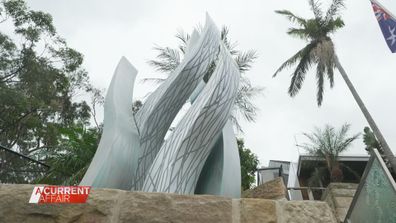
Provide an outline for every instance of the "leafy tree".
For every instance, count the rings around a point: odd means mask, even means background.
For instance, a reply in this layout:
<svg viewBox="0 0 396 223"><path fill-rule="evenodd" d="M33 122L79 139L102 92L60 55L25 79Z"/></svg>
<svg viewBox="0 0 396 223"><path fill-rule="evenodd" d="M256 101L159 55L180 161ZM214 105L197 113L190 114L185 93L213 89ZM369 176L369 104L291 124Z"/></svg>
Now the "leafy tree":
<svg viewBox="0 0 396 223"><path fill-rule="evenodd" d="M366 146L366 150L370 155L370 151L373 149L376 149L380 151L381 154L383 152L380 144L376 138L374 134L369 127L366 127L364 128L363 141Z"/></svg>
<svg viewBox="0 0 396 223"><path fill-rule="evenodd" d="M97 107L99 106L103 106L105 101L105 97L103 95L104 90L101 90L90 86L86 89L90 92L91 92L91 107L90 112L91 116L93 119L97 129L100 130L101 130L103 126L102 126L103 124L99 122L98 121L96 117L97 115Z"/></svg>
<svg viewBox="0 0 396 223"><path fill-rule="evenodd" d="M363 141L366 146L365 150L366 150L368 154L371 154L372 149L377 149L380 154L393 177L396 179L396 173L392 167L391 164L387 158L385 154L385 152L380 143L377 139L375 135L368 126L364 128Z"/></svg>
<svg viewBox="0 0 396 223"><path fill-rule="evenodd" d="M242 190L244 191L251 188L252 185L255 181L255 173L257 169L259 162L257 157L256 154L252 153L250 149L246 148L244 145L244 140L240 138L237 141L240 159L241 170L241 174Z"/></svg>
<svg viewBox="0 0 396 223"><path fill-rule="evenodd" d="M0 24L13 27L14 33L7 34L0 30L0 105L0 143L8 147L30 156L34 155L46 160L48 153L55 148L62 139L62 130L77 123L89 124L89 120L91 116L91 109L87 102L77 100L76 94L86 91L90 91L94 89L89 83L87 72L81 66L83 59L82 54L69 47L64 40L57 33L50 14L44 12L31 10L23 0L3 0L0 4Z"/></svg>
<svg viewBox="0 0 396 223"><path fill-rule="evenodd" d="M307 19L298 16L287 10L278 10L276 13L286 16L289 20L297 25L297 28L293 27L288 30L287 34L301 39L309 43L280 66L273 76L275 76L281 71L286 68L297 64L297 65L291 76L291 81L288 91L289 95L293 97L298 93L302 86L306 75L311 66L316 65L317 93L317 103L319 107L322 104L324 91L324 85L325 79L328 79L331 89L334 85L334 68L337 68L347 85L375 135L379 140L384 150L385 155L392 165L393 169L396 169L396 160L385 139L364 104L346 73L344 69L341 65L335 52L334 44L330 36L333 33L344 26L342 18L338 16L341 9L344 8L344 0L333 0L328 10L324 13L321 9L319 1L309 0L309 4L315 18Z"/></svg>
<svg viewBox="0 0 396 223"><path fill-rule="evenodd" d="M307 151L311 155L317 157L318 161L324 161L326 165L325 167L317 167L309 180L309 184L312 186L323 186L323 182L341 182L343 179L343 174L342 167L346 169L359 178L358 174L357 174L350 168L342 163L338 162L338 158L339 154L346 151L350 147L351 143L359 137L359 133L349 137L348 133L350 126L349 124L344 124L338 131L333 127L327 124L324 129L315 128L315 130L311 133L304 133L304 136L310 141L299 146ZM329 179L326 178L329 176Z"/></svg>
<svg viewBox="0 0 396 223"><path fill-rule="evenodd" d="M52 184L77 185L81 181L97 149L100 138L101 132L99 128L89 128L85 127L84 123L78 123L66 128L61 128L60 131L63 136L55 150L52 151L47 161L51 168L47 175L37 181L41 183Z"/></svg>
<svg viewBox="0 0 396 223"><path fill-rule="evenodd" d="M259 87L254 87L244 75L241 75L241 82L235 103L233 114L231 118L238 130L242 130L237 120L241 115L244 119L250 122L255 121L258 109L252 101L254 97L261 93L263 89ZM190 35L182 31L176 33L176 37L179 41L179 46L175 49L168 47L162 47L158 46L154 48L158 53L157 58L148 62L158 71L169 75L181 62L185 53L186 48L190 38ZM252 64L257 58L257 53L253 50L243 51L237 50L237 44L229 39L229 30L227 27L223 26L221 30L221 39L233 57L239 68L241 74L246 74L246 72L250 70ZM213 62L208 72L204 77L204 81L207 82L214 70L216 62ZM147 78L144 80L153 81L159 83L163 82L166 78Z"/></svg>

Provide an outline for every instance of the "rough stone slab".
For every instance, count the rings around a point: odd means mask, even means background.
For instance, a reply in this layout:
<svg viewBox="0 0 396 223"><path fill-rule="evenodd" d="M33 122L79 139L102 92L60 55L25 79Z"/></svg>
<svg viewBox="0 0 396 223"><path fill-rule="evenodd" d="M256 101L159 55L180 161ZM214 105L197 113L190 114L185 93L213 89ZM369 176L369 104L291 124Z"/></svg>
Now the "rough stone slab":
<svg viewBox="0 0 396 223"><path fill-rule="evenodd" d="M277 223L276 201L271 200L259 199L241 199L240 204L241 202L240 209L240 222L243 223Z"/></svg>
<svg viewBox="0 0 396 223"><path fill-rule="evenodd" d="M348 208L336 208L336 216L340 222L343 222L347 214L348 210Z"/></svg>
<svg viewBox="0 0 396 223"><path fill-rule="evenodd" d="M333 196L346 197L353 197L356 191L356 189L348 189L336 188L332 190Z"/></svg>
<svg viewBox="0 0 396 223"><path fill-rule="evenodd" d="M175 222L173 223L181 222L198 222L232 222L232 199L227 198L205 195L190 196L173 194L159 193L148 193L128 192L122 199L120 206L120 214L119 218L120 222Z"/></svg>
<svg viewBox="0 0 396 223"><path fill-rule="evenodd" d="M349 208L350 205L353 199L353 197L334 197L335 207L338 208Z"/></svg>
<svg viewBox="0 0 396 223"><path fill-rule="evenodd" d="M344 219L351 203L354 195L358 186L358 184L346 183L331 183L326 190L323 197L323 200L327 202L332 209L334 214L339 222L343 222Z"/></svg>
<svg viewBox="0 0 396 223"><path fill-rule="evenodd" d="M326 202L316 201L278 201L278 209L279 223L336 223L337 221L332 211Z"/></svg>
<svg viewBox="0 0 396 223"><path fill-rule="evenodd" d="M103 190L98 193L94 191L90 194L88 201L84 204L29 204L28 202L33 190L33 185L2 185L0 192L0 222L27 222L31 223L52 222L110 222L111 218L111 211L116 201L115 196L120 192L117 190Z"/></svg>
<svg viewBox="0 0 396 223"><path fill-rule="evenodd" d="M254 188L249 190L244 191L242 195L243 198L253 198L272 199L285 199L286 197L286 193L287 191L283 181L283 177L278 177L273 180L269 181Z"/></svg>

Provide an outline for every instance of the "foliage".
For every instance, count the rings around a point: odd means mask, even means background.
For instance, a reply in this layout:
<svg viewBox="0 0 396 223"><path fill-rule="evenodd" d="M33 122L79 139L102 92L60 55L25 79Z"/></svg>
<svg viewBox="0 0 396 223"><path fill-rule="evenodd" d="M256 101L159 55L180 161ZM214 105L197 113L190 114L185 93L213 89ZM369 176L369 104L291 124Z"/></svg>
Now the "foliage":
<svg viewBox="0 0 396 223"><path fill-rule="evenodd" d="M30 156L40 156L41 160L47 159L47 154L54 149L62 139L62 130L77 123L88 124L91 116L91 109L86 101L77 100L76 94L86 91L90 92L94 89L89 83L87 72L81 67L83 60L82 54L69 47L64 40L57 34L50 14L44 12L31 10L23 0L8 0L0 2L0 20L2 25L13 27L14 32L9 34L0 31L0 102L0 143L8 147Z"/></svg>
<svg viewBox="0 0 396 223"><path fill-rule="evenodd" d="M44 164L40 162L35 162L35 160L30 159L22 155L0 145L0 183L17 184L24 184L31 183L38 178L39 178L46 174L49 168L49 167Z"/></svg>
<svg viewBox="0 0 396 223"><path fill-rule="evenodd" d="M324 91L324 83L326 78L328 79L331 89L334 85L334 69L337 58L332 40L329 35L333 33L344 26L343 20L338 16L339 12L344 6L343 0L332 0L332 4L324 14L320 8L320 2L313 0L309 0L309 4L314 15L314 18L306 19L298 16L287 10L279 10L275 12L282 15L298 26L288 29L287 34L301 39L309 43L280 66L273 76L275 77L279 72L288 67L291 67L296 64L297 65L291 76L291 80L288 92L291 97L293 97L298 93L302 86L306 75L311 66L316 65L317 93L317 103L319 107L322 104Z"/></svg>
<svg viewBox="0 0 396 223"><path fill-rule="evenodd" d="M383 153L382 147L377 139L374 134L369 127L366 127L364 128L363 141L366 146L365 150L370 154L370 152L372 149L376 149L381 153Z"/></svg>
<svg viewBox="0 0 396 223"><path fill-rule="evenodd" d="M39 183L53 184L76 185L81 181L97 149L101 133L98 128L86 128L83 123L78 123L66 128L59 129L63 136L55 150L53 150L47 163L51 168L49 172L46 176L39 180Z"/></svg>
<svg viewBox="0 0 396 223"><path fill-rule="evenodd" d="M250 149L246 148L244 145L244 140L240 138L237 141L240 159L241 171L241 175L242 189L243 191L251 188L252 185L255 181L255 173L257 169L259 162L256 154L252 153Z"/></svg>
<svg viewBox="0 0 396 223"><path fill-rule="evenodd" d="M262 92L263 88L253 86L247 78L243 75L241 75L241 81L233 112L231 119L238 129L238 130L242 131L237 119L242 116L246 120L251 122L255 121L258 109L252 101L254 97L258 95ZM179 46L175 49L168 47L163 47L157 46L153 49L158 52L156 59L149 61L149 64L154 67L158 71L168 75L175 70L182 60L188 43L191 36L183 31L179 31L176 35L176 37L179 41ZM227 27L223 26L221 30L221 39L233 57L239 68L241 74L244 74L251 69L252 64L257 58L257 53L253 50L243 51L237 50L237 44L229 39L229 30ZM204 81L207 82L213 72L217 62L213 62L208 72L204 77ZM166 78L146 78L145 80L153 81L159 83L163 82ZM198 30L202 30L199 27Z"/></svg>
<svg viewBox="0 0 396 223"><path fill-rule="evenodd" d="M396 174L392 167L392 166L389 159L386 157L385 152L383 148L373 132L369 127L364 127L363 141L366 146L365 150L366 150L369 155L371 155L371 152L373 149L377 149L384 161L390 172L395 179L396 175Z"/></svg>
<svg viewBox="0 0 396 223"><path fill-rule="evenodd" d="M137 100L133 102L132 109L133 115L134 115L139 111L143 104L142 103L140 100Z"/></svg>
<svg viewBox="0 0 396 223"><path fill-rule="evenodd" d="M356 176L358 175L351 169L347 166L337 161L340 153L347 151L351 144L355 140L359 137L359 133L352 136L349 136L348 132L350 128L350 124L344 124L338 131L333 127L327 124L324 129L315 128L315 130L311 133L304 133L304 136L310 141L298 146L305 150L311 155L316 157L320 161L324 161L326 165L324 168L319 167L315 169L314 173L312 173L312 176L309 180L309 184L313 186L322 186L321 183L327 181L327 176L329 176L329 181L334 182L338 182L342 181L343 177L342 167L346 169Z"/></svg>

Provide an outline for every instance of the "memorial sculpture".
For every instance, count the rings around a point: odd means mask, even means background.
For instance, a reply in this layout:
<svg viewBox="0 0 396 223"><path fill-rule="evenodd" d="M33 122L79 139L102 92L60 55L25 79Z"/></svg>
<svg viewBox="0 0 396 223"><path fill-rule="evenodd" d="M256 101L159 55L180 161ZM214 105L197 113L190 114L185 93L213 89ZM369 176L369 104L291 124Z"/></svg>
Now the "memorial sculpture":
<svg viewBox="0 0 396 223"><path fill-rule="evenodd" d="M101 188L114 188L150 192L166 192L184 194L211 194L232 197L240 197L241 184L240 171L240 164L237 144L232 125L229 120L239 84L240 73L237 65L220 39L220 33L211 19L207 14L205 28L200 32L194 31L189 41L184 59L164 83L159 86L147 99L137 113L133 116L132 109L132 101L134 82L138 71L123 57L117 67L106 95L104 109L104 126L101 140L96 153L85 175L80 184ZM165 141L164 138L176 116L187 100L192 105Z"/></svg>

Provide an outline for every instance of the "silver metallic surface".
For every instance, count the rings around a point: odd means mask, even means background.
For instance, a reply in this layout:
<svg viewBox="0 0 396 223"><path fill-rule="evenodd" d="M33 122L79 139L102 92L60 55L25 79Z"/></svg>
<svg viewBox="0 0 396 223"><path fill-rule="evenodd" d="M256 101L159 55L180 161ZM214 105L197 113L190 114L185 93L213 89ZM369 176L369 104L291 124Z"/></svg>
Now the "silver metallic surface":
<svg viewBox="0 0 396 223"><path fill-rule="evenodd" d="M105 98L105 108L104 127L101 140L96 153L80 185L90 185L94 187L114 188L130 190L142 190L148 192L170 192L184 194L204 193L232 197L240 197L240 188L241 184L239 156L236 140L230 120L230 115L238 89L240 76L238 67L228 50L221 42L220 33L208 14L205 27L201 33L194 31L187 47L184 59L168 79L151 94L134 118L132 111L132 97L134 83L137 71L124 57L120 60ZM176 116L186 101L190 101L192 105L165 142L164 138ZM211 76L206 84L203 78L210 72Z"/></svg>
<svg viewBox="0 0 396 223"><path fill-rule="evenodd" d="M132 112L132 102L134 82L138 71L128 62L126 58L122 57L115 71L105 99L104 112L104 126L102 136L96 153L85 175L80 184L103 188L131 189L134 171L136 168L137 156L137 152L139 148L139 136Z"/></svg>
<svg viewBox="0 0 396 223"><path fill-rule="evenodd" d="M193 194L199 176L212 147L219 137L222 130L230 116L232 106L238 89L239 81L239 70L233 59L225 47L221 45L217 66L208 83L199 95L187 113L176 127L173 133L167 141L163 144L150 169L143 185L143 191L148 191L169 192L185 194Z"/></svg>

